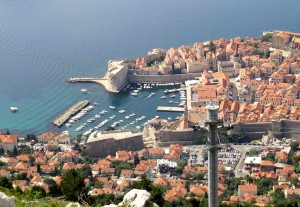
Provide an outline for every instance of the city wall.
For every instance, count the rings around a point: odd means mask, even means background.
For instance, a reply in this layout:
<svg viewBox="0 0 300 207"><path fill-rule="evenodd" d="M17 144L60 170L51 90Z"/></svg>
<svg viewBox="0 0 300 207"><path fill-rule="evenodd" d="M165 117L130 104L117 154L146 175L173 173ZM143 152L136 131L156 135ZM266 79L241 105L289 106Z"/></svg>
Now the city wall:
<svg viewBox="0 0 300 207"><path fill-rule="evenodd" d="M91 157L105 157L109 155L115 155L117 151L121 150L134 151L143 150L144 146L142 135L138 135L133 137L121 139L112 139L114 138L100 140L98 141L90 142L86 144L87 150L87 155Z"/></svg>
<svg viewBox="0 0 300 207"><path fill-rule="evenodd" d="M260 123L232 123L233 129L230 131L234 134L240 134L246 136L250 140L261 139L263 135L269 134L270 137L275 138L295 138L300 139L300 121L288 120L279 120L281 121L276 121Z"/></svg>
<svg viewBox="0 0 300 207"><path fill-rule="evenodd" d="M197 137L202 133L199 131L195 131L192 129L189 129L180 131L174 130L160 130L160 131L155 133L155 137L159 139L161 142L163 146L168 146L171 144L179 144L188 145L197 144Z"/></svg>

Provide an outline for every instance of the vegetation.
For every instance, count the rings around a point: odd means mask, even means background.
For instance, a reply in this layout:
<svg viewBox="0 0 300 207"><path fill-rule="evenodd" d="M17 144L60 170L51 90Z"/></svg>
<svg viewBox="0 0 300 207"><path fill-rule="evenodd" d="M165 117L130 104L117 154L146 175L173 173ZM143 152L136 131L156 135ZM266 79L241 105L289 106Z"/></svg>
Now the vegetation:
<svg viewBox="0 0 300 207"><path fill-rule="evenodd" d="M291 146L292 150L297 150L295 149L299 148L299 143L296 141L294 141L290 143L290 148Z"/></svg>
<svg viewBox="0 0 300 207"><path fill-rule="evenodd" d="M268 33L268 34L262 36L261 40L263 41L261 42L269 42L272 38L272 34Z"/></svg>
<svg viewBox="0 0 300 207"><path fill-rule="evenodd" d="M83 175L76 170L74 169L70 169L62 176L61 189L63 195L65 195L68 200L75 201L82 201L82 200L87 194L87 190L85 186L84 179Z"/></svg>
<svg viewBox="0 0 300 207"><path fill-rule="evenodd" d="M268 153L265 158L265 160L268 160L276 162L275 161L275 154L273 153Z"/></svg>
<svg viewBox="0 0 300 207"><path fill-rule="evenodd" d="M115 175L119 177L121 173L122 170L125 169L131 169L135 166L132 166L135 164L126 162L114 161L116 162L112 162L112 167L115 168Z"/></svg>

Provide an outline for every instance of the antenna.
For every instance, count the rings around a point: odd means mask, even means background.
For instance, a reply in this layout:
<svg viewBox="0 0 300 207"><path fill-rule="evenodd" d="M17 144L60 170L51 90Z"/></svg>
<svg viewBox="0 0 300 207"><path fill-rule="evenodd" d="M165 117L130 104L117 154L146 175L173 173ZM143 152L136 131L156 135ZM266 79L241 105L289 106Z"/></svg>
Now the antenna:
<svg viewBox="0 0 300 207"><path fill-rule="evenodd" d="M224 136L223 141L218 134L218 131L224 131L224 127L228 128L230 125L230 121L224 119L224 117L227 112L226 109L223 116L220 120L218 117L218 111L219 107L217 102L213 104L212 99L209 104L208 103L206 107L207 111L207 117L205 121L203 118L199 120L199 125L200 129L204 129L208 131L207 143L208 155L208 181L209 187L208 189L209 207L215 207L219 206L218 203L218 150L223 146L227 147L229 145L228 141ZM222 142L225 143L226 144L222 144Z"/></svg>

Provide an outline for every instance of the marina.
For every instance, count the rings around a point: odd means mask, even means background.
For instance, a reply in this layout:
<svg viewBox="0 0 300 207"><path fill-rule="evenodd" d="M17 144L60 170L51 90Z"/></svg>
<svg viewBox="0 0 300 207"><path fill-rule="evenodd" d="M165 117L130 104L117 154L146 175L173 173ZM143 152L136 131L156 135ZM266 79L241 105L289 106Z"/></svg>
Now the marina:
<svg viewBox="0 0 300 207"><path fill-rule="evenodd" d="M90 102L88 100L84 100L84 101L77 102L77 103L73 105L69 108L63 113L53 120L53 122L52 122L55 126L60 127L69 119L79 111L88 105L89 105Z"/></svg>

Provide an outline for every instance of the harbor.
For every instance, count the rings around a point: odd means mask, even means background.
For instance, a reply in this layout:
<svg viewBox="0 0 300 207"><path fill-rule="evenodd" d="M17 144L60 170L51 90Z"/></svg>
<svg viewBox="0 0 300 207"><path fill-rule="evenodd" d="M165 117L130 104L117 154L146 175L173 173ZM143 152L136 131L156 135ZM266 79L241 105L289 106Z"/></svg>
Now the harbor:
<svg viewBox="0 0 300 207"><path fill-rule="evenodd" d="M73 105L64 112L54 119L52 123L56 126L59 127L63 126L63 124L67 121L74 115L79 111L88 105L89 105L90 102L87 100L82 100L84 101L77 102L77 103Z"/></svg>

